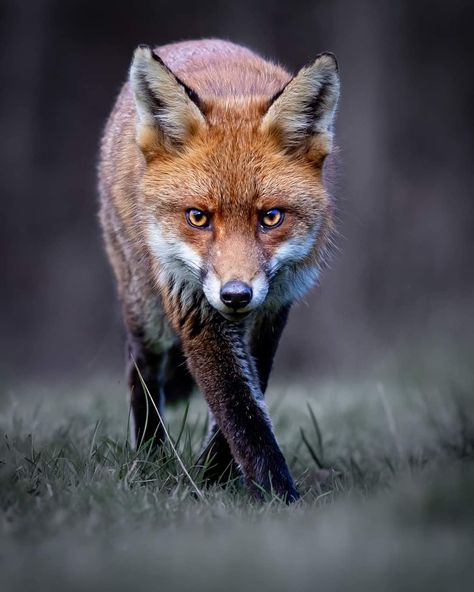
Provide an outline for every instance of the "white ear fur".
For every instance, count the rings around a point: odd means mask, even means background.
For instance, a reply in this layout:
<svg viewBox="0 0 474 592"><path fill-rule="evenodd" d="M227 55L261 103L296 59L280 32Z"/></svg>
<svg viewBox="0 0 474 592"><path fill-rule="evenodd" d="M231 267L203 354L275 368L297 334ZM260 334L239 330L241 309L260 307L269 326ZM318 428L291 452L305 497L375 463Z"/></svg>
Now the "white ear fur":
<svg viewBox="0 0 474 592"><path fill-rule="evenodd" d="M196 131L198 127L206 125L205 118L195 101L198 101L197 95L175 76L162 61L148 46L141 45L135 51L130 70L129 79L136 106L137 116L137 141L144 152L151 151L162 147L175 149L184 143L189 136Z"/></svg>
<svg viewBox="0 0 474 592"><path fill-rule="evenodd" d="M297 150L305 146L317 144L317 151L329 153L332 147L332 125L334 120L339 94L340 85L336 59L332 54L326 53L317 57L314 63L301 69L297 74L275 98L263 118L261 126L262 130L276 135L285 149L290 150Z"/></svg>

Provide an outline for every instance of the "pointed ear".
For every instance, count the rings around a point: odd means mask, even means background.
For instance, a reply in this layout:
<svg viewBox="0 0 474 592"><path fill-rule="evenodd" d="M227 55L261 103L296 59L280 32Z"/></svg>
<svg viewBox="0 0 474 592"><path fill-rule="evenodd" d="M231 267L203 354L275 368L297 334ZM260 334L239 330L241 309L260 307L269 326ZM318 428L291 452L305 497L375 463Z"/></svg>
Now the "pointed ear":
<svg viewBox="0 0 474 592"><path fill-rule="evenodd" d="M135 102L137 114L137 123L136 136L137 142L147 159L151 158L158 152L163 150L172 151L178 150L186 141L192 135L202 126L206 126L206 121L199 107L199 99L196 93L175 76L157 55L147 45L140 45L135 51L129 74L130 83Z"/></svg>
<svg viewBox="0 0 474 592"><path fill-rule="evenodd" d="M321 161L332 150L332 128L339 95L339 79L337 63L334 55L329 53L319 54L313 64L301 69L295 77L273 98L269 108L263 118L261 126L262 131L272 134L287 152L306 152L310 160Z"/></svg>

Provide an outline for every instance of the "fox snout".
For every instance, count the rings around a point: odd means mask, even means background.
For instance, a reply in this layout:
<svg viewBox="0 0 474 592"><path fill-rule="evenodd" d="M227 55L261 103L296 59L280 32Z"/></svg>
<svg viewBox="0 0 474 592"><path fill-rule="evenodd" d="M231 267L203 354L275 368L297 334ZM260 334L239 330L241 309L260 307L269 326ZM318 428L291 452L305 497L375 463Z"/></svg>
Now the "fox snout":
<svg viewBox="0 0 474 592"><path fill-rule="evenodd" d="M221 301L228 307L236 310L244 308L251 302L253 294L252 288L247 284L241 281L233 280L223 284L225 285L221 288L220 295Z"/></svg>
<svg viewBox="0 0 474 592"><path fill-rule="evenodd" d="M264 272L259 272L250 280L236 277L222 282L214 270L209 270L205 278L203 286L203 291L209 303L225 317L233 320L241 315L244 315L259 307L264 301L268 292L268 281Z"/></svg>

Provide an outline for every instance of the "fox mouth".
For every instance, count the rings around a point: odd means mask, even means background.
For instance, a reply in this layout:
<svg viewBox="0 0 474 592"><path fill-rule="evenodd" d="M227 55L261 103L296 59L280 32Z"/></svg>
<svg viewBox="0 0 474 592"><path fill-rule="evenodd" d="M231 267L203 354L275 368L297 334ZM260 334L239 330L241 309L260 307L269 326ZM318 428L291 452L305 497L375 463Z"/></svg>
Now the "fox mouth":
<svg viewBox="0 0 474 592"><path fill-rule="evenodd" d="M224 312L220 310L218 312L227 320L231 321L232 322L237 322L244 319L248 317L252 311L251 310L240 312L234 311L236 312Z"/></svg>

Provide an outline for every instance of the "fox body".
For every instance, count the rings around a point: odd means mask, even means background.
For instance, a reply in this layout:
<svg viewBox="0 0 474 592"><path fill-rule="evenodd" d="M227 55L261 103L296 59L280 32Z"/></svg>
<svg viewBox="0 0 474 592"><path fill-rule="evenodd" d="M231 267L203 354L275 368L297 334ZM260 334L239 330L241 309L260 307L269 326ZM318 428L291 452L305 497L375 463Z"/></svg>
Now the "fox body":
<svg viewBox="0 0 474 592"><path fill-rule="evenodd" d="M294 76L245 48L220 40L199 40L152 48L140 45L133 56L128 83L124 85L106 127L102 143L99 176L101 204L100 216L107 252L116 276L127 334L129 383L133 416L132 436L136 444L153 439L158 444L164 435L160 420L148 403L144 381L159 412L168 397L189 392L196 382L210 409L210 435L205 451L207 477L212 480L240 471L249 490L257 496L270 489L290 501L298 498L297 490L275 438L263 398L277 345L292 303L314 284L323 266L332 231L332 202L323 184L323 162L332 149L332 125L340 89L336 62L332 54L322 54Z"/></svg>

